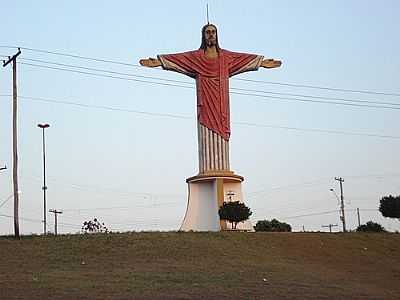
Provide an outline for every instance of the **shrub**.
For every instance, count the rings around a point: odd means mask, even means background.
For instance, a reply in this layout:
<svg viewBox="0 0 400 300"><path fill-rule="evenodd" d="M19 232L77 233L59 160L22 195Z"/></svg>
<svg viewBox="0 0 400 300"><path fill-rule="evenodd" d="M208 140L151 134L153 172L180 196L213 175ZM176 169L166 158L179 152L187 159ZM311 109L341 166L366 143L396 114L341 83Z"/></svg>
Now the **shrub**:
<svg viewBox="0 0 400 300"><path fill-rule="evenodd" d="M400 219L400 196L395 196L397 197L390 195L382 198L380 201L379 211L381 212L384 217L395 218L396 218Z"/></svg>
<svg viewBox="0 0 400 300"><path fill-rule="evenodd" d="M290 225L286 223L278 221L277 219L272 219L271 221L267 220L262 220L258 221L254 227L255 231L278 232L291 232L291 230L292 230Z"/></svg>
<svg viewBox="0 0 400 300"><path fill-rule="evenodd" d="M109 233L108 228L103 224L105 223L100 223L97 218L92 219L94 220L84 221L81 229L82 231L82 233Z"/></svg>
<svg viewBox="0 0 400 300"><path fill-rule="evenodd" d="M230 202L224 202L222 206L220 207L219 211L219 215L221 220L226 220L232 224L232 229L236 229L238 223L244 221L248 219L252 213L250 209L245 204L238 201L234 201Z"/></svg>
<svg viewBox="0 0 400 300"><path fill-rule="evenodd" d="M386 232L386 231L383 226L379 224L372 221L368 221L367 223L359 226L358 227L356 231L359 232Z"/></svg>

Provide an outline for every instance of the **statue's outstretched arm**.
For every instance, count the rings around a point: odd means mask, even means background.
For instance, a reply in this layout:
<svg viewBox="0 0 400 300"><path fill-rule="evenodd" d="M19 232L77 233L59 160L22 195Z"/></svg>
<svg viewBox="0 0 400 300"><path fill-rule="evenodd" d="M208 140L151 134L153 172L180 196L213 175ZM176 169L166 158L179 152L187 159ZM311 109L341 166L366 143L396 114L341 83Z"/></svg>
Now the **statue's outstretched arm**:
<svg viewBox="0 0 400 300"><path fill-rule="evenodd" d="M159 59L155 58L150 58L146 59L142 59L138 62L143 66L150 67L157 67L161 66L161 63Z"/></svg>
<svg viewBox="0 0 400 300"><path fill-rule="evenodd" d="M282 62L279 60L270 59L266 59L264 60L263 60L260 66L266 68L276 68L281 66Z"/></svg>

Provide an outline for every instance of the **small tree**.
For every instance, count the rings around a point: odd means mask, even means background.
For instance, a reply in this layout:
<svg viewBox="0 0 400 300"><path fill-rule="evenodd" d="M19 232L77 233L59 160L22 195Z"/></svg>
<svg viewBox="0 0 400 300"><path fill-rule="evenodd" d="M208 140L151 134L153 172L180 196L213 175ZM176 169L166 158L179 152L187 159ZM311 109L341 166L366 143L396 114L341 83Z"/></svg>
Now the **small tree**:
<svg viewBox="0 0 400 300"><path fill-rule="evenodd" d="M94 218L92 222L92 220L86 221L83 222L83 225L81 229L83 233L107 233L109 232L107 227L103 224L105 223L100 223L97 218Z"/></svg>
<svg viewBox="0 0 400 300"><path fill-rule="evenodd" d="M232 224L232 229L236 229L238 223L246 220L250 217L252 213L250 209L243 203L238 202L240 201L232 201L230 202L224 202L222 206L220 207L219 212L220 219L225 220L226 220Z"/></svg>
<svg viewBox="0 0 400 300"><path fill-rule="evenodd" d="M359 232L384 232L386 231L384 227L379 224L372 221L368 221L367 223L362 225L358 226L356 231Z"/></svg>
<svg viewBox="0 0 400 300"><path fill-rule="evenodd" d="M267 220L262 220L258 221L254 227L255 231L278 232L291 232L291 230L292 230L290 225L284 222L281 222L276 219L272 219L271 221Z"/></svg>
<svg viewBox="0 0 400 300"><path fill-rule="evenodd" d="M397 197L390 195L382 198L380 201L379 211L381 212L384 217L395 218L396 218L400 219L400 196L395 196Z"/></svg>

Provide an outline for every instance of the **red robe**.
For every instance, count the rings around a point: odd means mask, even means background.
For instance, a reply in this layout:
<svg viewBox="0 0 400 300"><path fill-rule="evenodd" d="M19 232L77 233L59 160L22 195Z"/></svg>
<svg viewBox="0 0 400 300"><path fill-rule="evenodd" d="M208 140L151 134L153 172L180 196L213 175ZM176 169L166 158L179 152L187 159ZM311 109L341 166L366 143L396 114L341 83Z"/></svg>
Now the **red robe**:
<svg viewBox="0 0 400 300"><path fill-rule="evenodd" d="M240 73L257 70L263 60L263 56L258 55L232 52L226 50L220 49L217 58L207 58L203 49L176 54L158 55L158 58L161 62L163 69L179 72L196 79L198 121L203 125L220 135L228 142L230 135L230 120L229 97L229 77L233 76Z"/></svg>

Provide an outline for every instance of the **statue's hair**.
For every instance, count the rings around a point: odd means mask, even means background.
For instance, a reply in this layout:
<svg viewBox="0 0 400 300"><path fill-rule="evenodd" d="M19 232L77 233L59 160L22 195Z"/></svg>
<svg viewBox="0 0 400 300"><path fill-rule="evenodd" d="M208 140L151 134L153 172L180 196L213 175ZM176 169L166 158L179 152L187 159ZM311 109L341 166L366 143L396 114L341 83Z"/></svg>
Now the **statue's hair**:
<svg viewBox="0 0 400 300"><path fill-rule="evenodd" d="M220 48L219 46L218 39L218 33L216 25L209 23L205 25L204 25L201 32L202 32L202 37L200 49L201 49L205 50L207 46L205 36L205 31L208 26L211 26L215 28L216 32L216 48L218 52Z"/></svg>

